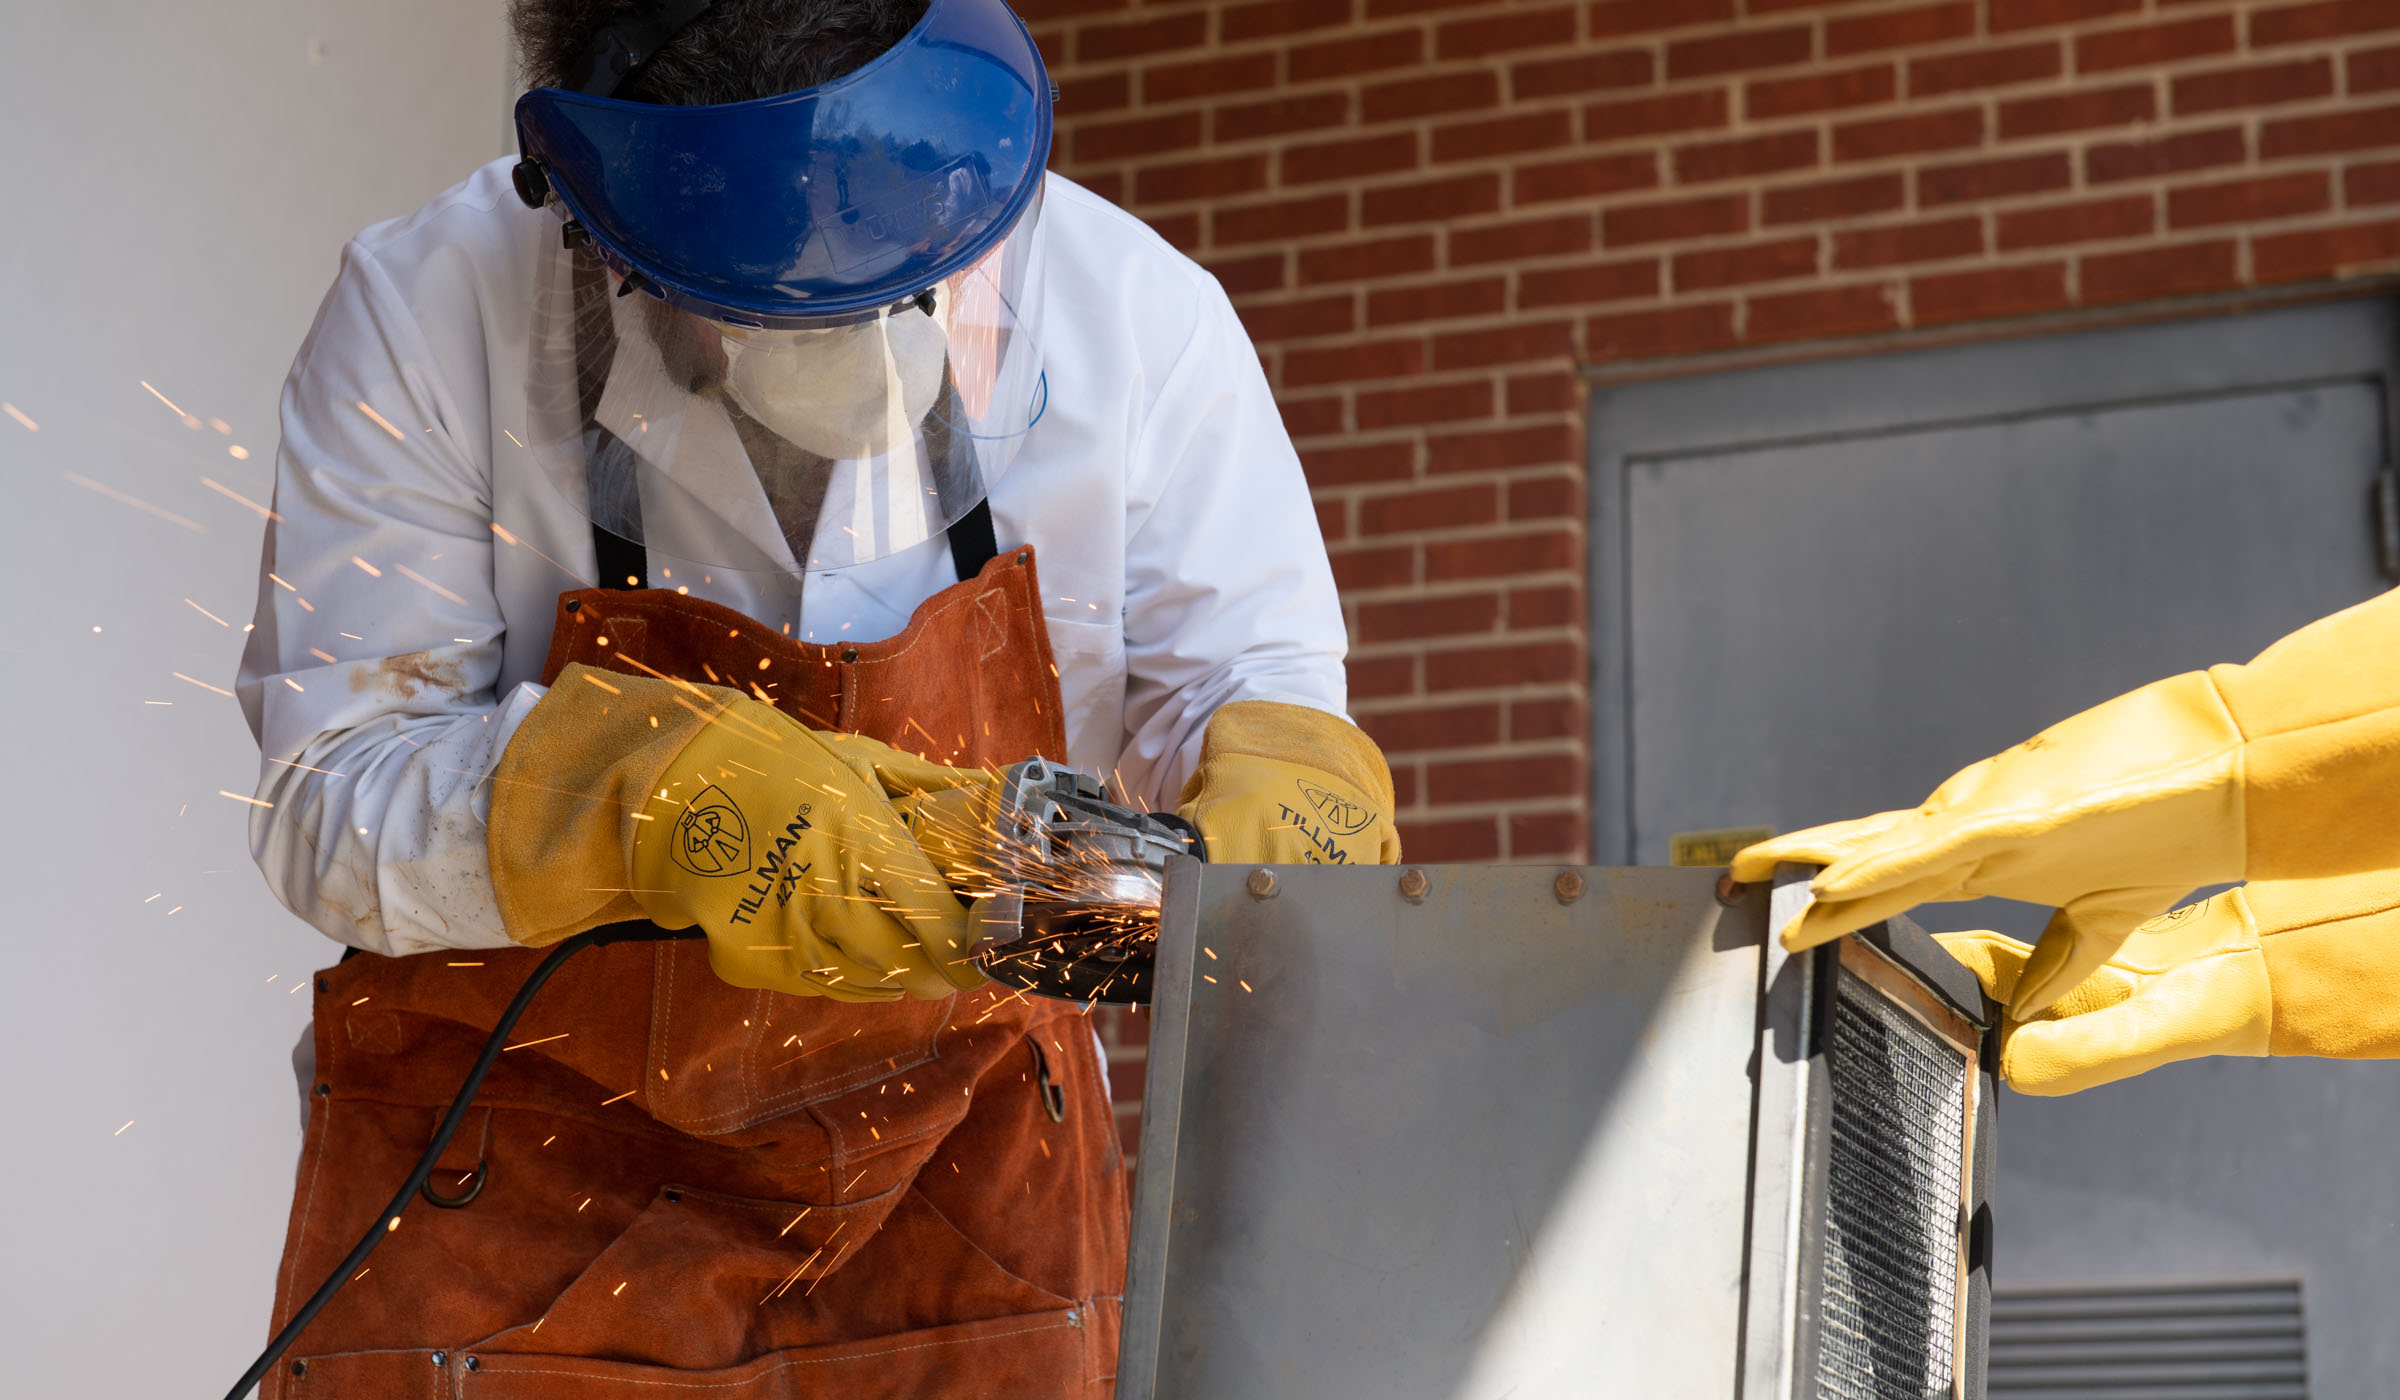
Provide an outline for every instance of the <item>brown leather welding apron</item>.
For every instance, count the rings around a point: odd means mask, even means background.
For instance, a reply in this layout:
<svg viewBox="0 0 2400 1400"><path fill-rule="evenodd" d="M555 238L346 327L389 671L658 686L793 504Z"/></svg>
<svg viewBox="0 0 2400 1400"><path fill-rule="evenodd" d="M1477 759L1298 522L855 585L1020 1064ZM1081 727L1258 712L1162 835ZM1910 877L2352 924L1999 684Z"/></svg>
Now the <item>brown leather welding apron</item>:
<svg viewBox="0 0 2400 1400"><path fill-rule="evenodd" d="M265 1381L266 1396L749 1400L753 1397L1080 1397L1112 1394L1125 1251L1125 1184L1095 1040L1079 1008L988 988L940 1000L862 1006L732 987L710 974L705 943L688 941L594 948L572 958L536 997L421 1199ZM728 609L658 590L563 595L544 678L571 662L739 686L817 727L857 732L954 764L1065 754L1059 696L1030 549L1016 549L924 603L897 637L849 646L798 645ZM420 1153L499 1013L542 954L513 950L354 957L317 977L317 1077L277 1292L279 1326L365 1231Z"/></svg>

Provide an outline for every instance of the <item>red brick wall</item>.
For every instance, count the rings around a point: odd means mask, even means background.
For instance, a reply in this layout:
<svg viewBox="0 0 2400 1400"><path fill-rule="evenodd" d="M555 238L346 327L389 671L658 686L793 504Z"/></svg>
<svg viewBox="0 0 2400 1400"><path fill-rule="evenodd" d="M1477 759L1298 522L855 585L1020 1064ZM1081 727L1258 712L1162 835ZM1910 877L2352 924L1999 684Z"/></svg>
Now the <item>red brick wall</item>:
<svg viewBox="0 0 2400 1400"><path fill-rule="evenodd" d="M1582 368L1853 338L2350 277L2400 268L2400 0L1328 0L1018 0L1061 84L1056 167L1136 212L1221 278L1256 341L1312 480L1349 615L1353 712L1391 754L1408 854L1421 860L1579 859L1587 822ZM1138 1048L1117 1057L1119 1081L1139 1077Z"/></svg>

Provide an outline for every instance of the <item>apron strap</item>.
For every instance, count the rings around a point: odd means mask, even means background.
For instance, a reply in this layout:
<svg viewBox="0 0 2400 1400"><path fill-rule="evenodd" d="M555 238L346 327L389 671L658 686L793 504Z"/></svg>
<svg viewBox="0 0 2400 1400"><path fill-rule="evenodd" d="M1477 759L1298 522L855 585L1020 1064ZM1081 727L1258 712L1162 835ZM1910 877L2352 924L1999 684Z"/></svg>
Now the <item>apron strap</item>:
<svg viewBox="0 0 2400 1400"><path fill-rule="evenodd" d="M977 577L983 569L998 553L993 519L988 496L979 500L967 514L949 526L946 532L958 582L967 582Z"/></svg>
<svg viewBox="0 0 2400 1400"><path fill-rule="evenodd" d="M955 571L961 583L975 578L998 553L995 529L987 497L946 531ZM621 590L647 588L646 548L595 523L591 527L600 587Z"/></svg>
<svg viewBox="0 0 2400 1400"><path fill-rule="evenodd" d="M634 590L647 588L646 549L641 545L616 534L595 522L591 527L601 587L610 589Z"/></svg>

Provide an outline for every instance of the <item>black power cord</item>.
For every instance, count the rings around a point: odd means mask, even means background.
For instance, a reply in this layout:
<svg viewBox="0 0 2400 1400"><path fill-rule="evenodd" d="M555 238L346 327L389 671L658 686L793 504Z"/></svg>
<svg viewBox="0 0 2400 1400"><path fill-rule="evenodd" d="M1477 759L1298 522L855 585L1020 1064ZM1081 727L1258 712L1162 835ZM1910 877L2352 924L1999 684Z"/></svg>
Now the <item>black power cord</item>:
<svg viewBox="0 0 2400 1400"><path fill-rule="evenodd" d="M228 1393L225 1400L243 1400L342 1287L355 1274L423 1186L461 1124L508 1037L538 991L561 965L583 949L621 942L696 939L706 936L700 929L666 930L643 920L604 925L559 942L528 977L497 1022L429 1145L398 1192L345 1258L275 1336Z"/></svg>

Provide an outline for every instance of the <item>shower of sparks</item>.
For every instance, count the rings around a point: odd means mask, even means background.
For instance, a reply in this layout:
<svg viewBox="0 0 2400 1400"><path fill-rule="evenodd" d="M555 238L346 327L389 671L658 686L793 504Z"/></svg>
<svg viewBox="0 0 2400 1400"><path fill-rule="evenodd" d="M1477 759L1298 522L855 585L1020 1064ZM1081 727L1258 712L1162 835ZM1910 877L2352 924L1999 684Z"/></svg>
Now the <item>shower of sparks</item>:
<svg viewBox="0 0 2400 1400"><path fill-rule="evenodd" d="M39 432L39 424L11 403L0 402L0 412L4 412L28 431Z"/></svg>
<svg viewBox="0 0 2400 1400"><path fill-rule="evenodd" d="M282 518L277 512L210 478L204 476L199 479L203 485L256 513L263 519L280 522ZM284 584L287 589L291 586Z"/></svg>
<svg viewBox="0 0 2400 1400"><path fill-rule="evenodd" d="M232 692L206 682L196 679L178 671L170 674L175 678L228 698L235 698Z"/></svg>
<svg viewBox="0 0 2400 1400"><path fill-rule="evenodd" d="M180 527L198 533L207 533L206 526L74 472L65 472L63 477L71 483Z"/></svg>
<svg viewBox="0 0 2400 1400"><path fill-rule="evenodd" d="M405 441L405 435L372 407L362 400L355 402L355 407L363 414L396 440Z"/></svg>

